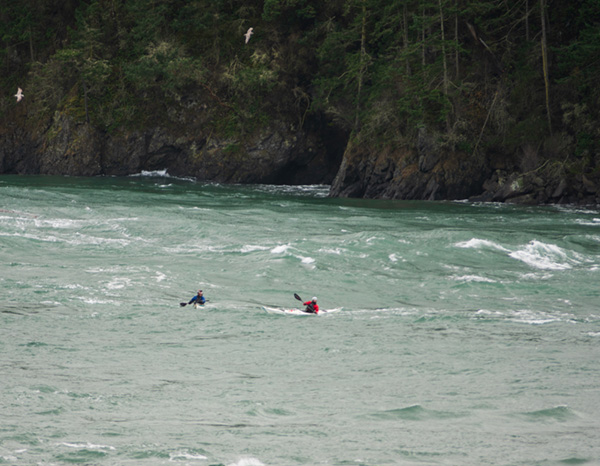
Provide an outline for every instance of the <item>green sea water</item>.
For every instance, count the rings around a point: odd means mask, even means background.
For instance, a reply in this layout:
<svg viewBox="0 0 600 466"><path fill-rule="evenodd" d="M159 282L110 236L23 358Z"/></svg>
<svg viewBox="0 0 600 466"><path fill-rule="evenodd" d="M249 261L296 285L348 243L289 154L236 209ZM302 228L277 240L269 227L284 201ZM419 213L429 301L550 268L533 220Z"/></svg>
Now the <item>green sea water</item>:
<svg viewBox="0 0 600 466"><path fill-rule="evenodd" d="M327 186L235 186L204 184L156 173L124 178L0 177L0 465L158 465L227 466L540 465L600 464L600 210L571 207L529 207L459 202L413 202L330 199ZM342 308L339 312L318 316L280 316L266 313L261 306L297 308L294 292L305 300L317 295L321 309ZM181 307L200 287L210 302L203 308Z"/></svg>

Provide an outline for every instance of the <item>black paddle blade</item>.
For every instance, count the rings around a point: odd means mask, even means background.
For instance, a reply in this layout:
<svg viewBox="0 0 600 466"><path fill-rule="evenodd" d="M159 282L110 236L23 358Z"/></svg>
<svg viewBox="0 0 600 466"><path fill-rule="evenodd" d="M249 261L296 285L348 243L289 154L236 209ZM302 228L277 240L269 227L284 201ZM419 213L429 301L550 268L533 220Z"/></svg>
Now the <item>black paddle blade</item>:
<svg viewBox="0 0 600 466"><path fill-rule="evenodd" d="M295 300L296 299L300 301L302 301L302 300L299 296L298 294L294 293Z"/></svg>
<svg viewBox="0 0 600 466"><path fill-rule="evenodd" d="M181 302L180 305L182 307L186 306L188 304L184 302Z"/></svg>

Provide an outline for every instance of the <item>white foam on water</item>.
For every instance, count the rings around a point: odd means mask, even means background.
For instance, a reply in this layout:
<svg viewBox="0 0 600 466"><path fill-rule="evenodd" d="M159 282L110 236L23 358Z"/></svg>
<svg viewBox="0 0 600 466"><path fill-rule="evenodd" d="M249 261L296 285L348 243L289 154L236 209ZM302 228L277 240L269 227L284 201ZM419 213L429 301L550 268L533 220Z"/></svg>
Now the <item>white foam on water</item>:
<svg viewBox="0 0 600 466"><path fill-rule="evenodd" d="M340 248L322 248L317 251L326 254L342 255L342 254L347 252L347 250Z"/></svg>
<svg viewBox="0 0 600 466"><path fill-rule="evenodd" d="M482 309L479 310L474 313L477 315L495 316L499 316L503 315L502 312L498 311L493 311Z"/></svg>
<svg viewBox="0 0 600 466"><path fill-rule="evenodd" d="M159 177L187 181L196 181L196 179L192 177L179 177L168 174L168 169L162 169L164 170L144 171L144 170L137 174L128 175L131 177L145 178L143 177L155 178ZM163 185L159 187L172 186L170 185Z"/></svg>
<svg viewBox="0 0 600 466"><path fill-rule="evenodd" d="M132 280L126 277L115 277L105 286L109 289L122 289L131 286Z"/></svg>
<svg viewBox="0 0 600 466"><path fill-rule="evenodd" d="M105 300L93 298L80 298L84 303L89 304L111 304L120 305L122 304L118 301L112 300Z"/></svg>
<svg viewBox="0 0 600 466"><path fill-rule="evenodd" d="M543 270L564 270L571 269L573 265L581 263L578 260L569 258L565 250L553 244L549 244L534 240L528 243L525 247L509 254L510 257L519 260L532 267Z"/></svg>
<svg viewBox="0 0 600 466"><path fill-rule="evenodd" d="M194 454L186 452L178 452L176 453L171 453L169 459L171 462L176 461L181 459L186 460L204 460L209 459L205 456L200 454Z"/></svg>
<svg viewBox="0 0 600 466"><path fill-rule="evenodd" d="M553 278L553 274L549 272L539 272L535 273L533 272L529 272L531 273L526 273L520 274L520 278L526 280L549 280L549 279Z"/></svg>
<svg viewBox="0 0 600 466"><path fill-rule="evenodd" d="M62 445L71 448L81 449L94 450L116 450L116 448L112 446L108 445L100 445L89 443L91 442L85 443L76 443L62 442L57 445Z"/></svg>
<svg viewBox="0 0 600 466"><path fill-rule="evenodd" d="M271 249L271 253L276 254L282 254L286 252L290 247L290 245L279 245Z"/></svg>
<svg viewBox="0 0 600 466"><path fill-rule="evenodd" d="M234 463L231 463L227 466L264 466L264 464L259 460L255 458L249 457L245 458L242 458L238 460L238 461Z"/></svg>
<svg viewBox="0 0 600 466"><path fill-rule="evenodd" d="M241 253L247 253L251 252L268 250L269 248L264 246L254 245L244 245L240 250Z"/></svg>
<svg viewBox="0 0 600 466"><path fill-rule="evenodd" d="M494 249L505 252L511 252L499 244L489 240L475 238L469 239L471 240L455 243L456 247L468 249L480 249L487 248Z"/></svg>
<svg viewBox="0 0 600 466"><path fill-rule="evenodd" d="M509 312L509 319L526 324L536 325L540 325L558 322L574 323L573 315L565 313L560 313L554 314L542 311L527 309L523 309L519 310L516 310Z"/></svg>
<svg viewBox="0 0 600 466"><path fill-rule="evenodd" d="M453 277L452 278L457 281L470 282L492 283L497 283L496 280L491 279L484 277L483 277L476 275L465 275L461 276Z"/></svg>
<svg viewBox="0 0 600 466"><path fill-rule="evenodd" d="M596 218L595 218L590 221L588 220L578 219L575 221L578 225L587 226L600 226L600 219Z"/></svg>
<svg viewBox="0 0 600 466"><path fill-rule="evenodd" d="M168 173L168 169L162 169L164 170L146 171L142 171L141 173L135 174L130 175L130 177L171 177Z"/></svg>

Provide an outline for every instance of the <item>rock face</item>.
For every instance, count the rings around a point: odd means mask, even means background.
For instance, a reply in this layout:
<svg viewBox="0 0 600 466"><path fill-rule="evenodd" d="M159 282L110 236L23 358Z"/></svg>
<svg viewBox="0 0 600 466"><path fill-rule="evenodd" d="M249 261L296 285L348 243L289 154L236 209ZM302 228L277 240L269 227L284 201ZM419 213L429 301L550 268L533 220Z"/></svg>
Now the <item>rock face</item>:
<svg viewBox="0 0 600 466"><path fill-rule="evenodd" d="M468 199L472 201L529 204L600 204L600 172L592 170L573 172L560 163L524 164L502 154L471 154L450 150L437 143L440 138L422 130L414 146L408 148L372 147L349 140L346 133L330 129L324 130L325 124L313 124L311 129L300 129L280 121L241 139L218 138L198 130L176 132L165 127L158 126L140 131L103 132L88 124L76 122L66 115L58 113L44 129L30 130L15 123L0 127L0 174L45 174L79 176L113 175L118 176L165 169L172 175L226 183L311 184L331 184L330 196L414 200L447 200Z"/></svg>
<svg viewBox="0 0 600 466"><path fill-rule="evenodd" d="M433 136L422 132L415 147L410 149L376 149L351 143L347 147L338 172L332 184L330 195L334 197L354 197L413 200L453 200L466 199L476 202L500 202L535 205L542 204L563 204L600 205L600 172L591 170L586 174L572 174L562 162L543 163L537 168L526 166L517 156L513 158L499 154L485 154L473 155L457 151L451 151L437 145Z"/></svg>
<svg viewBox="0 0 600 466"><path fill-rule="evenodd" d="M48 129L39 136L33 136L23 129L17 128L0 133L0 173L39 174L55 174L76 176L127 175L141 172L166 169L170 175L194 177L199 180L234 183L269 183L298 184L307 182L329 184L335 175L341 154L330 153L317 134L295 130L292 125L278 123L259 133L246 137L244 141L219 139L202 134L174 135L172 131L159 127L136 131L107 134L86 123L76 123L68 116L57 114Z"/></svg>
<svg viewBox="0 0 600 466"><path fill-rule="evenodd" d="M426 138L422 138L417 148L413 150L402 149L398 150L387 149L375 154L369 154L371 150L365 147L349 145L331 189L331 196L418 200L463 199L480 192L487 168L481 159L458 152L448 153L430 143Z"/></svg>

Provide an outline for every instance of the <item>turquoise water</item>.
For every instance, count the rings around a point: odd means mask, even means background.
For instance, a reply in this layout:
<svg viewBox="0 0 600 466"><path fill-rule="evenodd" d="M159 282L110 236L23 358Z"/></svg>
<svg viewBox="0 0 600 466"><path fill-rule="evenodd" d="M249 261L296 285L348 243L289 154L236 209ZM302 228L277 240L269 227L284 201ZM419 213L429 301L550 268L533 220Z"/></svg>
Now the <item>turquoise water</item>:
<svg viewBox="0 0 600 466"><path fill-rule="evenodd" d="M522 207L492 204L401 202L329 199L326 187L222 186L163 177L95 178L1 177L0 189L0 464L21 465L300 465L600 465L600 210L567 207ZM317 295L321 308L343 307L337 314L295 317L266 314L260 306L296 307L295 292L305 299ZM204 309L178 306L202 288L209 302Z"/></svg>

